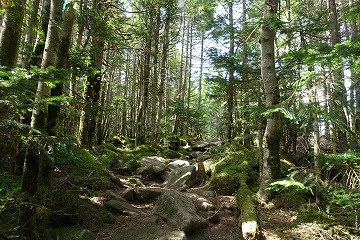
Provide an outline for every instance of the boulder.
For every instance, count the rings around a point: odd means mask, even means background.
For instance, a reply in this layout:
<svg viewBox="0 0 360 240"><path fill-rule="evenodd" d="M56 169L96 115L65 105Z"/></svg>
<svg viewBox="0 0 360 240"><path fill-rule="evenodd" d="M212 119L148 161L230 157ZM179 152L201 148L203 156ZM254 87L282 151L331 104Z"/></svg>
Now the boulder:
<svg viewBox="0 0 360 240"><path fill-rule="evenodd" d="M193 193L185 193L186 196L190 198L193 202L197 210L204 211L214 211L216 207L215 206L213 203L204 197L200 195Z"/></svg>
<svg viewBox="0 0 360 240"><path fill-rule="evenodd" d="M110 200L106 202L105 201L104 206L119 213L127 215L137 215L141 213L141 211L134 207L130 204L125 202L121 202L116 200Z"/></svg>
<svg viewBox="0 0 360 240"><path fill-rule="evenodd" d="M180 159L176 160L175 160L169 163L168 166L171 170L175 170L174 169L186 166L190 166L190 165L189 161Z"/></svg>
<svg viewBox="0 0 360 240"><path fill-rule="evenodd" d="M199 229L207 227L208 223L205 219L199 216L196 212L196 208L192 200L183 193L176 191L166 191L161 194L158 200L155 205L154 209L154 213L162 217L171 223L175 225L178 229L183 231L186 233L190 233Z"/></svg>
<svg viewBox="0 0 360 240"><path fill-rule="evenodd" d="M124 198L110 190L107 190L104 194L105 199L110 200L114 199L119 201L122 202L126 202L126 200Z"/></svg>
<svg viewBox="0 0 360 240"><path fill-rule="evenodd" d="M217 194L222 195L233 195L238 189L240 184L239 183L239 176L236 174L232 175L228 174L217 174L212 176L208 186L207 187L211 190L215 191Z"/></svg>
<svg viewBox="0 0 360 240"><path fill-rule="evenodd" d="M201 192L198 194L206 198L216 197L216 192L214 191L208 190L206 190Z"/></svg>
<svg viewBox="0 0 360 240"><path fill-rule="evenodd" d="M131 178L128 178L128 181L132 184L138 187L143 187L145 186L141 180L140 178L133 177L129 177Z"/></svg>
<svg viewBox="0 0 360 240"><path fill-rule="evenodd" d="M130 187L131 188L127 188L123 193L122 198L126 200L127 201L132 202L136 202L138 198L138 194L136 190L135 189Z"/></svg>
<svg viewBox="0 0 360 240"><path fill-rule="evenodd" d="M187 239L184 232L179 230L175 230L165 226L146 226L148 227L143 227L131 230L122 231L114 237L113 236L112 240L126 240L128 239L135 240L185 240Z"/></svg>
<svg viewBox="0 0 360 240"><path fill-rule="evenodd" d="M192 187L194 184L196 180L196 167L194 166L185 166L172 170L165 180L164 185L168 187L176 187L174 188L181 187Z"/></svg>
<svg viewBox="0 0 360 240"><path fill-rule="evenodd" d="M153 156L149 157L144 157L141 161L141 166L138 170L138 174L145 176L147 178L162 177L162 176L165 172L167 169L167 165L165 165L169 163L169 160L156 156Z"/></svg>
<svg viewBox="0 0 360 240"><path fill-rule="evenodd" d="M217 146L221 144L219 141L215 140L210 140L206 141L194 141L190 143L191 146L194 151L206 152L204 151L208 150L206 149L212 146Z"/></svg>
<svg viewBox="0 0 360 240"><path fill-rule="evenodd" d="M163 190L158 188L135 188L137 189L132 188L128 188L123 194L123 198L127 200L128 201L132 202L147 203L152 201L159 197Z"/></svg>

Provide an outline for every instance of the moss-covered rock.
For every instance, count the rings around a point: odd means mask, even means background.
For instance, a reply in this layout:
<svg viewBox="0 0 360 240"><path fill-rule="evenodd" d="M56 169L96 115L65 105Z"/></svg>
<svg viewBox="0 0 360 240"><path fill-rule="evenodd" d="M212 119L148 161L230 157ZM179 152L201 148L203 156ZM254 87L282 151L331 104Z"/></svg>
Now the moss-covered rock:
<svg viewBox="0 0 360 240"><path fill-rule="evenodd" d="M237 174L233 175L231 174L221 173L212 176L210 181L208 185L208 189L215 191L216 191L217 194L222 195L234 195L239 187L239 175Z"/></svg>

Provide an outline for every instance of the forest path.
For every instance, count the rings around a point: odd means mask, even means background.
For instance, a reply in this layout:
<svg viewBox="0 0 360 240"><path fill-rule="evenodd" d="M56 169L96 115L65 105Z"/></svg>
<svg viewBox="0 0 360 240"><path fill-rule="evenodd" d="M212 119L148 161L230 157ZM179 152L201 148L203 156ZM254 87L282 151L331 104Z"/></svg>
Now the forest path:
<svg viewBox="0 0 360 240"><path fill-rule="evenodd" d="M139 240L141 239L152 240L145 236L144 231L150 231L162 229L165 232L170 232L176 230L176 227L155 214L153 210L156 202L157 197L144 203L133 201L132 202L126 201L139 212L138 213L118 214L114 214L116 219L114 224L109 224L104 228L98 229L96 239L101 240ZM209 221L208 227L187 235L186 238L160 238L163 239L178 239L201 240L219 240L240 239L239 234L238 215L236 212L236 201L235 196L223 196L215 194L206 198L215 205L215 212L197 211L198 214L206 219L215 218ZM131 188L137 188L127 180L131 178L140 178L144 184L141 188L142 190L146 189L151 190L157 189L161 191L171 190L162 184L159 179L152 181L143 180L142 176L124 175L116 175L121 185L113 189L108 189L107 192L117 196L123 196L126 191ZM185 193L191 193L200 194L206 190L204 186L198 184L189 188L175 189ZM191 166L196 161L189 161ZM172 159L173 162L180 159ZM203 154L200 151L196 154Z"/></svg>

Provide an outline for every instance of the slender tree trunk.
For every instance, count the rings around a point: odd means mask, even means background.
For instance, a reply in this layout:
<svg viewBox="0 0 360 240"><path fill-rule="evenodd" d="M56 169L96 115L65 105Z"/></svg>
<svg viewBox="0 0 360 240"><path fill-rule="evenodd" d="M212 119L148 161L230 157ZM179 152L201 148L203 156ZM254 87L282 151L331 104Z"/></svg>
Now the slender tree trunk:
<svg viewBox="0 0 360 240"><path fill-rule="evenodd" d="M101 69L102 71L104 48L105 43L101 35L101 30L103 22L103 12L101 0L93 0L93 9L96 10L96 14L93 25L92 37L92 41L90 61L90 65L97 73L88 76L84 84L84 92L83 96L85 101L85 105L82 111L80 120L78 137L80 146L89 149L93 147L95 138L96 122L97 117L98 113L98 102L100 95L102 75Z"/></svg>
<svg viewBox="0 0 360 240"><path fill-rule="evenodd" d="M204 56L204 44L205 34L205 30L202 30L201 35L201 42L200 59L200 71L199 75L198 92L198 98L197 107L197 111L199 114L201 110L202 96L202 86L203 74Z"/></svg>
<svg viewBox="0 0 360 240"><path fill-rule="evenodd" d="M336 114L337 119L343 124L345 124L345 126L340 127L339 123L333 123L335 128L335 133L337 137L337 146L341 152L348 150L347 135L345 130L348 125L346 115L343 109L347 107L347 95L344 82L344 75L342 67L339 69L335 69L333 73L333 82L334 86L333 94L332 109ZM328 0L330 14L329 19L334 23L330 34L331 38L331 43L333 47L337 44L341 42L340 25L339 27L337 9L335 0Z"/></svg>
<svg viewBox="0 0 360 240"><path fill-rule="evenodd" d="M38 26L38 13L40 5L40 0L34 0L32 6L30 17L29 16L27 30L25 38L25 48L26 52L23 56L22 63L22 67L28 69L30 54L33 50L33 46L35 41L37 28Z"/></svg>
<svg viewBox="0 0 360 240"><path fill-rule="evenodd" d="M66 68L68 57L68 53L70 46L71 40L74 21L75 15L75 11L72 4L69 4L65 7L67 8L64 15L64 21L62 25L62 33L56 66L59 68ZM46 128L49 135L55 136L57 128L58 123L58 119L60 111L60 102L55 102L55 104L49 105L48 111L48 115L47 124ZM51 91L51 97L61 96L63 92L63 83L58 83ZM57 76L60 78L61 80L61 76Z"/></svg>
<svg viewBox="0 0 360 240"><path fill-rule="evenodd" d="M279 1L277 0L264 0L264 23L262 23L260 40L261 46L261 72L264 86L265 98L265 106L268 108L274 108L279 102L280 98L278 81L276 75L275 68L274 43L276 30L271 23L271 18L276 17ZM266 127L264 135L262 162L262 169L260 179L260 188L258 194L259 198L263 201L268 201L271 197L271 192L267 188L266 181L278 178L280 171L280 159L279 155L280 141L280 114L275 112L267 115L266 120Z"/></svg>
<svg viewBox="0 0 360 240"><path fill-rule="evenodd" d="M229 52L230 64L230 68L228 72L229 76L228 82L227 85L227 116L226 129L227 135L226 137L228 141L231 141L233 137L233 111L234 107L235 83L234 84L235 79L234 75L235 73L233 65L235 48L234 42L235 42L234 26L233 11L233 2L231 1L227 4L229 4L229 25L230 41Z"/></svg>
<svg viewBox="0 0 360 240"><path fill-rule="evenodd" d="M13 4L12 4L7 8L4 16L2 26L5 26L1 29L0 38L0 64L7 67L11 68L15 66L17 60L20 42L21 31L24 15L26 1L20 0L13 0Z"/></svg>
<svg viewBox="0 0 360 240"><path fill-rule="evenodd" d="M244 146L248 148L250 148L252 140L251 136L250 125L250 112L248 111L250 102L247 96L244 100L244 104L245 108L244 113L244 119L246 123L244 127ZM248 45L246 41L243 44L243 65L245 70L243 74L242 75L242 81L245 83L249 82L249 77L248 72L247 70L249 66L248 59ZM247 9L246 2L247 1L243 0L243 6L242 4L243 10L243 28L246 29L247 27Z"/></svg>
<svg viewBox="0 0 360 240"><path fill-rule="evenodd" d="M21 29L24 16L26 1L18 0L14 0L12 5L9 6L5 11L3 18L0 36L0 65L8 68L9 70L15 67L18 55L21 36ZM10 167L10 172L15 173L22 168L20 165L23 161L17 161L17 157L19 150L19 142L17 139L18 134L16 130L12 129L0 129L0 142L3 144L0 153L0 161L9 163ZM11 101L0 101L0 120L14 120L19 121L17 116L14 114L9 114L13 104ZM0 92L1 100L5 100L7 96L2 96L1 90Z"/></svg>
<svg viewBox="0 0 360 240"><path fill-rule="evenodd" d="M183 13L182 20L182 29L181 48L180 63L179 70L179 74L178 78L179 78L175 96L177 98L177 102L175 108L175 118L172 130L172 134L176 135L179 134L181 135L180 123L181 121L181 112L183 107L183 103L182 99L183 93L182 94L183 88L184 68L185 62L184 64L185 52L185 46L186 26L185 13Z"/></svg>
<svg viewBox="0 0 360 240"><path fill-rule="evenodd" d="M156 23L154 31L154 43L153 64L154 66L153 70L152 89L152 101L151 122L151 138L150 140L151 144L155 146L158 142L158 130L156 122L157 113L158 97L158 66L159 46L160 30L161 18L160 7L159 7L156 12Z"/></svg>
<svg viewBox="0 0 360 240"><path fill-rule="evenodd" d="M33 49L33 54L31 57L30 61L30 65L35 66L41 67L42 59L42 57L44 50L48 27L50 11L50 0L42 0L41 16L40 23L40 31L38 32L34 48Z"/></svg>
<svg viewBox="0 0 360 240"><path fill-rule="evenodd" d="M33 132L30 137L31 143L36 146L29 145L27 149L23 174L21 191L23 192L23 201L24 203L21 208L21 212L19 222L20 224L22 237L31 239L34 237L35 223L36 218L35 214L36 208L34 204L36 201L36 191L38 184L44 184L45 186L49 186L51 181L52 163L44 153L40 150L43 146L41 143L41 137L37 135ZM47 35L45 45L45 49L41 66L42 69L56 65L60 36L61 12L63 0L51 0L50 15L50 19L48 25ZM38 83L38 87L35 101L38 105L34 108L32 118L31 126L44 131L46 130L47 106L45 103L40 109L39 105L42 100L50 95L50 88L46 86L43 79Z"/></svg>
<svg viewBox="0 0 360 240"><path fill-rule="evenodd" d="M160 125L163 114L164 98L165 92L166 70L167 63L168 59L169 41L170 27L172 17L172 12L171 5L168 5L166 11L166 16L165 21L164 32L162 50L161 66L160 73L160 79L159 94L158 99L159 97L159 107L157 113L157 128L160 129L161 127Z"/></svg>
<svg viewBox="0 0 360 240"><path fill-rule="evenodd" d="M353 141L356 142L356 150L360 150L360 96L360 87L358 82L360 78L360 74L356 72L354 68L356 68L355 63L355 58L351 63L351 91L353 94L352 102L351 107L353 107L354 108L353 113L353 129L357 137ZM351 26L351 39L354 40L359 37L359 21L355 20L352 20L350 24ZM349 0L349 5L352 6L354 5L354 0Z"/></svg>
<svg viewBox="0 0 360 240"><path fill-rule="evenodd" d="M194 19L191 20L190 33L189 53L188 60L189 58L188 75L189 75L188 77L187 96L187 105L186 107L188 115L190 112L191 95L192 79L192 72L193 46L193 33L194 23ZM189 116L188 117L186 129L186 134L184 135L188 136L189 134L189 130L192 126L193 123L189 123Z"/></svg>

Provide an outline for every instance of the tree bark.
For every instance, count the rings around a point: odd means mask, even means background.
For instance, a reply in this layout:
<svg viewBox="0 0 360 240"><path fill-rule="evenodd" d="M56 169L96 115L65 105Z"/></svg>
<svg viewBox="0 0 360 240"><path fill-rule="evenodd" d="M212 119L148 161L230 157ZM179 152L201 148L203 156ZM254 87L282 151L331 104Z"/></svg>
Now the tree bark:
<svg viewBox="0 0 360 240"><path fill-rule="evenodd" d="M12 5L7 8L3 17L2 26L0 36L0 65L8 68L9 70L15 67L18 55L19 47L20 45L21 29L24 16L26 1L18 0L14 0ZM11 173L16 174L17 170L21 170L21 163L24 161L17 161L17 157L19 150L19 142L17 139L18 133L16 129L0 129L0 142L3 143L3 151L0 151L0 161L4 163L9 163ZM14 114L10 113L13 103L10 101L5 100L7 96L2 96L2 92L0 95L2 101L0 101L0 120L14 120L18 121L18 117Z"/></svg>
<svg viewBox="0 0 360 240"><path fill-rule="evenodd" d="M336 123L333 123L334 127L334 134L336 134L337 148L342 152L348 150L347 135L345 130L348 125L346 115L343 109L347 107L347 95L345 87L344 78L343 67L334 70L333 75L333 81L334 87L332 95L333 96L331 104L332 108L332 111L336 113L336 118L340 121ZM329 19L334 22L330 34L330 40L333 47L337 44L341 42L340 25L339 27L337 9L335 0L328 0L329 10ZM341 127L339 122L346 125Z"/></svg>
<svg viewBox="0 0 360 240"><path fill-rule="evenodd" d="M84 84L84 92L83 96L85 101L85 105L82 111L80 121L78 137L79 137L79 145L90 150L93 146L95 138L96 120L98 112L97 107L100 94L102 75L101 69L102 70L104 47L105 43L101 35L101 30L103 22L103 15L102 17L103 12L101 0L93 0L93 7L97 12L97 19L94 19L94 24L92 34L92 41L90 65L93 69L97 71L94 75L88 76ZM95 24L99 19L101 19L99 23Z"/></svg>
<svg viewBox="0 0 360 240"><path fill-rule="evenodd" d="M33 47L35 40L37 31L38 23L38 13L40 5L40 0L34 0L32 6L30 17L29 16L27 30L25 38L25 53L23 56L22 63L22 67L28 69L29 69L29 60L31 56L31 54L29 54L33 51Z"/></svg>
<svg viewBox="0 0 360 240"><path fill-rule="evenodd" d="M64 20L62 26L62 33L56 65L59 68L66 68L68 57L68 52L70 48L72 33L75 15L75 11L72 4L67 4L65 13L64 14ZM60 102L55 102L55 104L49 105L48 110L48 116L46 129L48 134L55 137L57 131L58 119L60 111ZM51 97L60 96L63 94L63 82L59 82L51 91ZM63 77L57 76L61 79Z"/></svg>
<svg viewBox="0 0 360 240"><path fill-rule="evenodd" d="M33 53L30 59L30 66L36 66L41 67L43 53L44 51L45 43L47 36L48 26L50 14L50 0L42 0L41 16L40 23L40 32L38 32L34 48L33 49Z"/></svg>
<svg viewBox="0 0 360 240"><path fill-rule="evenodd" d="M278 104L280 99L279 86L275 70L275 58L274 54L275 52L274 45L276 29L272 24L271 20L277 13L279 1L277 0L264 0L264 23L262 23L260 40L261 46L261 73L264 87L265 99L265 106L269 109L273 108ZM262 159L261 167L262 166L260 181L260 188L258 194L259 198L263 201L271 200L271 192L266 188L268 187L267 182L269 180L278 178L280 171L280 159L279 155L280 141L280 116L278 112L274 112L266 115L266 126L264 135Z"/></svg>
<svg viewBox="0 0 360 240"><path fill-rule="evenodd" d="M20 0L12 0L13 4L7 8L4 16L2 26L5 26L1 29L0 38L0 65L5 66L12 68L16 65L18 54L20 42L21 31L24 15L26 1Z"/></svg>
<svg viewBox="0 0 360 240"><path fill-rule="evenodd" d="M41 137L32 132L30 138L31 143L27 150L25 160L25 164L22 181L23 203L19 221L21 229L22 237L32 239L34 235L36 216L34 204L36 200L36 190L39 183L49 187L51 182L52 164L51 160L40 150L41 142ZM63 0L51 0L50 15L45 46L41 67L44 69L50 66L54 66L56 65L60 36L61 12ZM44 132L46 128L47 110L47 104L43 104L43 106L39 107L40 102L50 95L50 88L44 83L44 79L39 81L35 102L37 105L33 111L31 126Z"/></svg>
<svg viewBox="0 0 360 240"><path fill-rule="evenodd" d="M230 64L228 72L229 76L228 82L227 85L227 113L226 131L227 136L226 136L228 141L231 141L233 137L233 118L234 100L235 88L234 90L235 85L234 80L235 82L235 78L234 76L235 72L233 64L234 58L235 47L234 43L235 39L234 29L233 8L233 2L229 0L229 33L230 39L229 37L230 42L229 51L229 60Z"/></svg>

